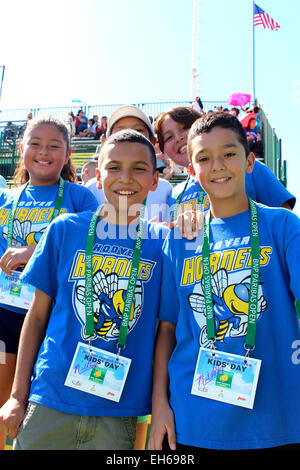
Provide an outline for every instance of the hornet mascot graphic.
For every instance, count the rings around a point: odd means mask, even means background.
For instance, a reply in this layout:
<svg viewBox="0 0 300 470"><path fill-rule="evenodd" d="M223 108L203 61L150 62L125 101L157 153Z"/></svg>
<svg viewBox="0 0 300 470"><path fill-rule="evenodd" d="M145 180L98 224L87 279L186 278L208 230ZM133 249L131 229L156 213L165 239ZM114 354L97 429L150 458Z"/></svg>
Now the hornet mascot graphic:
<svg viewBox="0 0 300 470"><path fill-rule="evenodd" d="M94 324L97 335L107 341L118 338L120 325L122 320L122 317L126 295L127 280L120 279L117 274L113 273L106 276L100 269L93 276L93 295L94 317ZM128 331L133 328L140 315L141 311L142 288L140 281L137 280L133 303L131 308ZM84 318L85 288L84 284L77 284L75 291L75 302L77 302L77 309L81 317Z"/></svg>
<svg viewBox="0 0 300 470"><path fill-rule="evenodd" d="M17 218L14 222L13 227L12 241L14 246L18 246L37 245L41 238L46 227L44 227L40 232L32 231L32 223L29 221L20 222ZM3 237L7 240L7 227L4 227L3 232Z"/></svg>
<svg viewBox="0 0 300 470"><path fill-rule="evenodd" d="M221 269L212 276L212 295L214 310L216 341L226 342L226 337L239 337L246 335L247 325L250 284L250 276L246 277L238 283L229 284L227 270ZM209 347L210 343L207 337L207 330L205 316L205 304L203 292L203 287L201 282L202 293L196 293L190 294L188 300L190 306L195 313L196 320L201 327L199 342L202 347ZM258 301L258 317L267 308L267 302L260 289L260 295Z"/></svg>

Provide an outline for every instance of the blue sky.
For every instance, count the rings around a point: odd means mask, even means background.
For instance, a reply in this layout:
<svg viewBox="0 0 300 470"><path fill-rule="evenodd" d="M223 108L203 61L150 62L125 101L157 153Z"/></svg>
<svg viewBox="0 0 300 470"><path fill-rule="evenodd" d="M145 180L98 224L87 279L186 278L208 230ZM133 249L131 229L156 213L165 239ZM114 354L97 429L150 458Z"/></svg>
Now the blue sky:
<svg viewBox="0 0 300 470"><path fill-rule="evenodd" d="M15 0L1 4L0 65L6 65L6 70L0 106L4 109L55 105L59 106L70 105L72 99L79 99L88 104L103 104L190 100L192 28L193 0L187 0L73 0L54 0L47 2L36 0ZM256 72L256 95L269 115L272 123L283 142L283 156L288 162L288 187L299 199L295 211L300 215L300 186L298 180L300 165L298 134L300 107L300 67L299 58L300 34L298 24L300 13L300 0L257 0L258 5L281 25L280 31L270 31L258 26L255 30ZM252 94L252 0L200 0L199 46L198 69L198 93L203 100L226 100L231 93L240 91Z"/></svg>

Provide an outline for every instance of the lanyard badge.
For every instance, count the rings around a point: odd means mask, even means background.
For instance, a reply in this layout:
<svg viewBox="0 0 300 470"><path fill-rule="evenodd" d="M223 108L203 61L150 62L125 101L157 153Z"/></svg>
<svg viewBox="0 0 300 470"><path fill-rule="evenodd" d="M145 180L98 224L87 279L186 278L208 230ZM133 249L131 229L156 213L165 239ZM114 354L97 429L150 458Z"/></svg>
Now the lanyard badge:
<svg viewBox="0 0 300 470"><path fill-rule="evenodd" d="M20 271L12 271L9 275L0 269L0 283L1 287L0 298L1 303L28 310L32 302L35 290L34 287L20 279ZM23 186L17 191L13 200L12 206L9 217L7 231L7 248L11 248L13 240L13 233L14 219L18 204L22 194L27 189L28 183ZM63 198L65 181L60 177L58 190L54 210L50 222L59 215L61 209Z"/></svg>
<svg viewBox="0 0 300 470"><path fill-rule="evenodd" d="M209 224L210 212L207 213L204 219L202 255L203 267L203 285L208 339L212 342L211 348L200 348L191 393L197 395L249 408L253 408L255 394L261 362L260 360L250 358L250 354L255 348L258 297L260 270L260 255L258 221L256 204L249 198L250 214L251 244L251 277L249 299L247 334L244 346L247 355L242 356L216 351L215 343L216 341L213 300L212 296L209 235ZM247 387L242 387L242 384L247 384Z"/></svg>

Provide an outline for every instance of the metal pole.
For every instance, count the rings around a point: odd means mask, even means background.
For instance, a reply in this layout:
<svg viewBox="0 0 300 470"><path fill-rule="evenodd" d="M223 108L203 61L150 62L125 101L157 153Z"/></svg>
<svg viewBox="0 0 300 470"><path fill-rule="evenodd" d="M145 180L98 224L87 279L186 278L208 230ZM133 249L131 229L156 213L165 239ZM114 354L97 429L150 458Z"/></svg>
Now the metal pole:
<svg viewBox="0 0 300 470"><path fill-rule="evenodd" d="M198 53L198 24L199 20L198 15L198 0L193 0L193 14L192 37L192 56L191 79L191 88L190 92L191 94L190 99L193 101L197 94L197 79L198 73L197 69Z"/></svg>
<svg viewBox="0 0 300 470"><path fill-rule="evenodd" d="M0 86L0 98L1 100L2 89L4 78L4 76L5 66L2 66L2 74Z"/></svg>

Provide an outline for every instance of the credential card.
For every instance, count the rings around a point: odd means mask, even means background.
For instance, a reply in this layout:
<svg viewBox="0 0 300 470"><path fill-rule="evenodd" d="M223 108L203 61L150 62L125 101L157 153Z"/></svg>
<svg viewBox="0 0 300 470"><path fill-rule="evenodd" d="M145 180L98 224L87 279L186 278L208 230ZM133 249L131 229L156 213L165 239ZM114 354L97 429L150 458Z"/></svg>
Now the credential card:
<svg viewBox="0 0 300 470"><path fill-rule="evenodd" d="M11 271L10 275L6 274L4 271L0 270L0 303L28 310L32 302L35 291L35 287L25 282L20 279L21 272L17 271Z"/></svg>
<svg viewBox="0 0 300 470"><path fill-rule="evenodd" d="M200 348L195 372L193 382L191 393L198 396L212 399L251 409L253 408L259 373L260 371L261 361L256 359L204 348Z"/></svg>
<svg viewBox="0 0 300 470"><path fill-rule="evenodd" d="M82 343L78 343L65 383L66 386L113 401L119 402L125 383L131 362L131 359L126 358L95 347L90 348L88 344Z"/></svg>

